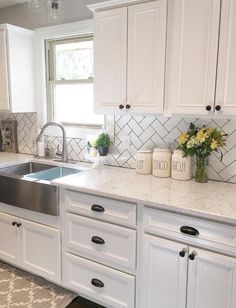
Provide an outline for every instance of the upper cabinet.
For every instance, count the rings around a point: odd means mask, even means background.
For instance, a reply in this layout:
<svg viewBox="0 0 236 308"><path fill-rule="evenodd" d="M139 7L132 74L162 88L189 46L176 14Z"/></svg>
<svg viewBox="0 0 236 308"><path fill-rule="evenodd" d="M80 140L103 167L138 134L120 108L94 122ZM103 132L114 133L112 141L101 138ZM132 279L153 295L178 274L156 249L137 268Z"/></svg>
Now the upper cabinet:
<svg viewBox="0 0 236 308"><path fill-rule="evenodd" d="M234 0L223 0L221 5L221 0L169 0L168 5L167 45L166 62L165 105L166 111L176 114L224 114L229 115L236 114L236 38L234 34L236 31L236 4Z"/></svg>
<svg viewBox="0 0 236 308"><path fill-rule="evenodd" d="M32 31L9 25L0 25L0 111L13 112L35 112L34 80L34 32Z"/></svg>
<svg viewBox="0 0 236 308"><path fill-rule="evenodd" d="M95 87L95 111L98 113L136 112L134 113L163 113L164 81L165 56L166 18L166 0L157 0L153 1L116 8L111 8L108 10L95 12L94 44L95 48L94 61L95 77L94 81ZM96 5L92 7L96 10Z"/></svg>
<svg viewBox="0 0 236 308"><path fill-rule="evenodd" d="M216 93L216 97L215 104L221 107L223 113L228 114L232 114L236 115L236 34L236 0L224 0L222 3L221 20L220 35L219 46L218 69L217 76Z"/></svg>

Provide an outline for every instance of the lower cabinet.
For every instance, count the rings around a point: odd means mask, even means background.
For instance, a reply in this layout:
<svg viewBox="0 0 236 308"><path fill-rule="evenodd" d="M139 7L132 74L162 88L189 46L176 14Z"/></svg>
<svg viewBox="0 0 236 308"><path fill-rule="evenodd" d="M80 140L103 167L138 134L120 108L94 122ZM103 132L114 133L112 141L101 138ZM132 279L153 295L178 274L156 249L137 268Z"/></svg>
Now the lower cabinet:
<svg viewBox="0 0 236 308"><path fill-rule="evenodd" d="M65 286L79 293L80 295L91 299L98 303L105 305L106 307L121 308L134 308L135 277L117 270L111 268L68 253L65 253L65 265L66 270L64 273L64 278Z"/></svg>
<svg viewBox="0 0 236 308"><path fill-rule="evenodd" d="M144 250L143 277L142 281L146 281L143 285L143 298L140 307L153 308L226 308L236 307L236 260L235 258L222 255L168 240L149 235L144 235L145 246Z"/></svg>
<svg viewBox="0 0 236 308"><path fill-rule="evenodd" d="M33 273L55 282L61 282L61 237L60 230L40 224L2 213L0 213L0 233L5 235L0 237L0 257L2 260L21 267L22 268Z"/></svg>

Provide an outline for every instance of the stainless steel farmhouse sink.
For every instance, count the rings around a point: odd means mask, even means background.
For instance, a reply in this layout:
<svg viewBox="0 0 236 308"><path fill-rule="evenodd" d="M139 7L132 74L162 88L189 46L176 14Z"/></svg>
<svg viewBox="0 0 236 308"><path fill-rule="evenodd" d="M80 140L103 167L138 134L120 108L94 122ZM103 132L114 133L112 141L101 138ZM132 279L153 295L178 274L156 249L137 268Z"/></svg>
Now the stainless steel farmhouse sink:
<svg viewBox="0 0 236 308"><path fill-rule="evenodd" d="M60 167L34 162L28 162L6 167L0 168L0 202L26 209L54 216L59 216L59 188L51 184L52 180L68 175L81 172L83 170L64 167Z"/></svg>

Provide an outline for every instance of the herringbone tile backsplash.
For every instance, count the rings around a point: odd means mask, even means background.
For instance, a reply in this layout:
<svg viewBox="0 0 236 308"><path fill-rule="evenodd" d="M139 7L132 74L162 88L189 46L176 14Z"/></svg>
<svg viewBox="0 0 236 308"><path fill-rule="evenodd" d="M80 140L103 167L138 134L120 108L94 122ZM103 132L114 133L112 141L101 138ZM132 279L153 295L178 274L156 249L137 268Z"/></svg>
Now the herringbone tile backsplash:
<svg viewBox="0 0 236 308"><path fill-rule="evenodd" d="M218 119L204 119L192 118L170 117L142 116L115 116L115 139L110 149L110 152L105 162L110 165L131 168L135 168L135 158L137 150L144 147L153 148L164 143L170 145L173 149L176 145L175 141L180 133L188 129L190 122L192 122L199 126L205 125L213 127L217 127L228 134L227 145L222 151L224 155L222 162L219 155L214 153L210 158L209 176L211 179L236 183L236 120ZM37 132L36 117L36 113L20 114L4 114L0 114L0 119L16 119L18 122L18 131L19 151L23 153L34 154L33 139L34 141ZM87 153L86 140L77 138L68 138L67 140L70 159L81 161L85 160L85 154ZM62 141L60 137L46 137L46 142L49 142L56 150L57 144L61 145ZM123 136L130 135L130 146L126 148Z"/></svg>

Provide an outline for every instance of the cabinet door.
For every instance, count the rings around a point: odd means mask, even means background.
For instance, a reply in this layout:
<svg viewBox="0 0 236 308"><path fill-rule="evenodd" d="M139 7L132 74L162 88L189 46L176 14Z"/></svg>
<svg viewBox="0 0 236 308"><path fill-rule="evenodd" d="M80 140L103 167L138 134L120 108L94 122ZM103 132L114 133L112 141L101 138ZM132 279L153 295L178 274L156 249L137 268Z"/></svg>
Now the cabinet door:
<svg viewBox="0 0 236 308"><path fill-rule="evenodd" d="M166 18L166 1L163 0L135 5L128 7L128 65L127 104L131 106L130 111L132 112L159 113L163 112L164 75L165 59Z"/></svg>
<svg viewBox="0 0 236 308"><path fill-rule="evenodd" d="M144 263L142 267L144 270L142 282L143 283L142 290L144 295L143 302L139 307L154 308L184 308L186 304L186 293L187 271L187 261L188 263L187 253L183 258L178 254L183 250L187 252L188 248L185 245L145 234L144 239L145 243L144 250Z"/></svg>
<svg viewBox="0 0 236 308"><path fill-rule="evenodd" d="M219 57L217 78L216 99L216 105L221 106L221 112L225 114L236 115L236 50L236 35L235 37L236 29L236 4L235 0L224 0L222 4L221 27L220 32Z"/></svg>
<svg viewBox="0 0 236 308"><path fill-rule="evenodd" d="M96 13L94 20L94 84L95 106L95 111L99 113L119 112L119 105L125 106L126 102L126 75L127 31L127 7L122 8L118 8Z"/></svg>
<svg viewBox="0 0 236 308"><path fill-rule="evenodd" d="M11 223L16 222L16 219L12 216L6 214L0 213L0 235L1 233L0 240L0 258L4 261L6 261L17 265L18 261L19 242L18 239L17 230L18 228Z"/></svg>
<svg viewBox="0 0 236 308"><path fill-rule="evenodd" d="M21 220L21 226L19 227L20 237L21 252L20 259L20 265L27 270L31 272L49 279L56 282L60 282L61 277L61 240L60 231L56 229L46 226L28 221L24 220Z"/></svg>
<svg viewBox="0 0 236 308"><path fill-rule="evenodd" d="M189 260L188 279L188 289L187 308L229 308L236 307L236 259L210 252L194 248L190 248L190 254L194 252L196 256L194 260Z"/></svg>
<svg viewBox="0 0 236 308"><path fill-rule="evenodd" d="M171 113L182 114L207 114L206 106L210 105L213 111L214 107L217 60L218 42L220 15L220 0L170 0L168 3L168 11L167 52L166 83L165 81L166 90L165 94L166 110Z"/></svg>
<svg viewBox="0 0 236 308"><path fill-rule="evenodd" d="M6 31L2 30L1 32L0 30L0 111L7 111L10 109L9 102L9 93L8 74L8 67L7 48L7 38Z"/></svg>

